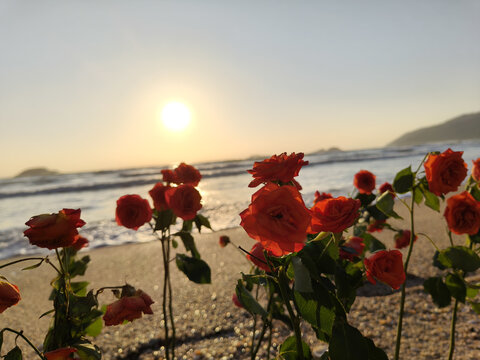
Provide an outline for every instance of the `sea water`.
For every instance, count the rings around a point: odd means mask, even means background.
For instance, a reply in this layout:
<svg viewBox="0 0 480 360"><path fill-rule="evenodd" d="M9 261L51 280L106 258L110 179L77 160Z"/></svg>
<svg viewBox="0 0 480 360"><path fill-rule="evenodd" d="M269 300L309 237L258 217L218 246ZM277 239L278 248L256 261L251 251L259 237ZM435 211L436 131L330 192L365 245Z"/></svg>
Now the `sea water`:
<svg viewBox="0 0 480 360"><path fill-rule="evenodd" d="M87 223L79 232L90 240L90 248L154 240L147 225L136 232L116 225L114 218L116 201L121 196L127 194L137 194L149 200L148 192L156 182L161 181L160 170L166 167L142 168L29 177L9 179L0 179L0 258L43 252L29 243L22 233L26 228L25 223L31 216L56 212L63 208L81 209L82 213L81 218ZM396 172L411 165L412 169L416 169L426 154L431 151L444 151L449 147L456 151L464 151L463 157L471 170L471 161L480 157L480 141L449 144L435 144L407 147L394 147L345 151L336 151L306 155L309 164L301 169L297 180L303 187L301 192L308 208L312 205L315 191L328 192L335 196L353 194L353 175L361 169L368 170L375 174L377 186L386 181L392 182ZM202 196L202 214L208 217L214 230L221 230L240 225L239 213L249 206L251 195L257 190L247 187L253 177L246 172L253 167L253 163L262 159L248 160L224 161L194 164L201 172L202 178L198 188Z"/></svg>

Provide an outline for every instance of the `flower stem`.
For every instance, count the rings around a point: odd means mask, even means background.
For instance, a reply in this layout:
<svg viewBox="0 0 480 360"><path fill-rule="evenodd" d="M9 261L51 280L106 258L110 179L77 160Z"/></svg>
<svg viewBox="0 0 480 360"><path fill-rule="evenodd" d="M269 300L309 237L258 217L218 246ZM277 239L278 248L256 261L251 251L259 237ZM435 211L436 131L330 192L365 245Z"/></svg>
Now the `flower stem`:
<svg viewBox="0 0 480 360"><path fill-rule="evenodd" d="M170 358L170 345L168 320L167 309L167 303L168 269L167 271L168 263L168 258L165 244L166 238L162 232L161 242L162 250L162 254L164 270L162 306L164 324L165 340L165 355L167 360L171 359Z"/></svg>
<svg viewBox="0 0 480 360"><path fill-rule="evenodd" d="M287 294L288 281L286 275L285 265L280 267L278 280L279 282L279 286L282 298L287 308L292 325L293 326L296 343L297 355L298 355L297 360L304 360L303 348L302 343L300 326L300 322L297 316L294 315L293 309L290 303L290 300Z"/></svg>
<svg viewBox="0 0 480 360"><path fill-rule="evenodd" d="M36 260L40 260L41 262L45 261L48 257L42 258L44 257L30 257L28 258L27 258L16 260L0 266L0 270L1 269L8 266L25 261Z"/></svg>
<svg viewBox="0 0 480 360"><path fill-rule="evenodd" d="M3 331L8 331L13 333L23 338L30 346L42 360L46 360L46 359L42 354L31 342L28 338L23 335L23 331L17 331L10 328L3 328L0 332L1 333L5 332Z"/></svg>
<svg viewBox="0 0 480 360"><path fill-rule="evenodd" d="M169 270L170 261L167 259L170 259L170 251L171 247L170 240L170 234L169 234L166 239L167 243L167 254L166 269L168 285L168 306L172 332L171 344L172 356L172 360L175 356L175 351L176 333L174 321L172 301L172 291L170 275L170 268Z"/></svg>
<svg viewBox="0 0 480 360"><path fill-rule="evenodd" d="M458 305L458 301L459 300L455 299L451 322L450 339L450 343L448 360L452 360L453 358L454 351L455 347L455 331L457 316Z"/></svg>
<svg viewBox="0 0 480 360"><path fill-rule="evenodd" d="M399 359L403 321L406 293L406 284L407 280L406 279L401 288L401 294L399 315L397 327L396 344L395 349L394 360L398 360ZM407 272L410 259L413 249L414 239L415 235L414 230L414 207L415 203L414 198L414 188L412 188L411 197L412 195L411 202L410 213L411 231L410 238L410 242L406 259L404 265L404 269L405 275L407 278Z"/></svg>

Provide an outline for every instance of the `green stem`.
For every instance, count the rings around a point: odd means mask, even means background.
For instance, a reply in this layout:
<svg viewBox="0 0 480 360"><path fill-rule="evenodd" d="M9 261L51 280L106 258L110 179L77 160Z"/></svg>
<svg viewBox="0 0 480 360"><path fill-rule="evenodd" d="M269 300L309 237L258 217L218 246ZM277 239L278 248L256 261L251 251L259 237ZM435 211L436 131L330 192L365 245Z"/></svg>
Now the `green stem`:
<svg viewBox="0 0 480 360"><path fill-rule="evenodd" d="M400 309L397 327L396 344L395 349L394 360L398 360L399 358L401 342L401 338L403 322L406 293L406 284L407 280L402 284L401 290ZM410 213L411 231L410 238L410 242L407 255L405 262L404 267L405 276L407 277L407 272L410 259L413 249L414 239L415 235L414 220L414 188L412 188Z"/></svg>
<svg viewBox="0 0 480 360"><path fill-rule="evenodd" d="M265 319L263 319L263 324L262 328L257 345L253 351L251 358L253 360L256 358L256 354L257 354L259 350L267 329L267 328L271 327L271 321L272 311L271 306L273 298L273 297L270 293L268 301L267 306L268 317ZM254 336L253 334L252 341L252 350L253 348L253 342ZM271 338L270 336L270 340L271 342ZM267 291L269 291L268 288ZM258 286L257 289L258 291ZM269 348L268 351L269 353Z"/></svg>
<svg viewBox="0 0 480 360"><path fill-rule="evenodd" d="M165 338L165 350L166 354L165 355L167 360L171 359L170 358L170 348L169 329L168 325L167 306L167 293L168 279L167 275L168 259L165 246L165 237L162 232L161 244L162 248L162 253L164 269L163 289L162 306L164 324Z"/></svg>
<svg viewBox="0 0 480 360"><path fill-rule="evenodd" d="M290 300L287 294L288 293L287 286L288 282L287 280L285 266L281 266L279 272L279 278L278 278L281 295L286 306L294 331L298 360L304 360L304 358L302 342L300 326L300 322L298 318L294 315L293 309L290 303Z"/></svg>
<svg viewBox="0 0 480 360"><path fill-rule="evenodd" d="M8 266L18 263L26 261L35 260L40 260L41 262L45 261L48 257L42 258L44 257L29 257L31 258L26 258L13 261L6 264L0 266L0 270L1 269Z"/></svg>
<svg viewBox="0 0 480 360"><path fill-rule="evenodd" d="M171 346L172 354L172 360L175 356L175 352L176 332L175 328L173 312L172 297L172 291L169 264L170 266L170 261L171 260L167 261L167 269L166 267L168 286L168 306L172 332ZM167 243L167 259L170 259L170 251L171 247L170 242L170 235L169 233L166 239Z"/></svg>
<svg viewBox="0 0 480 360"><path fill-rule="evenodd" d="M3 328L0 332L1 333L5 332L3 331L7 331L11 332L24 339L29 345L36 353L42 360L46 360L46 359L40 351L32 344L28 338L23 335L23 331L21 331L19 332L10 328Z"/></svg>
<svg viewBox="0 0 480 360"><path fill-rule="evenodd" d="M450 338L450 343L448 360L452 360L453 358L454 351L455 347L455 331L457 316L458 305L458 301L459 300L455 299L454 307L453 310L451 323Z"/></svg>

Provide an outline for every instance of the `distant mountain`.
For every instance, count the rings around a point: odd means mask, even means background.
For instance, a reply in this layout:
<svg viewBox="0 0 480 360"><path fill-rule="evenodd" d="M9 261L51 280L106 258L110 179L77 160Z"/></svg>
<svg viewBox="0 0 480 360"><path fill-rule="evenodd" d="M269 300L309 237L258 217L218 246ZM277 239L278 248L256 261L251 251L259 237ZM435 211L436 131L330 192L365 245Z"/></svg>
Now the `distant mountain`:
<svg viewBox="0 0 480 360"><path fill-rule="evenodd" d="M480 139L480 112L468 114L457 117L435 126L427 127L406 133L387 145L388 146L394 146L417 145L428 143L441 142L455 141Z"/></svg>
<svg viewBox="0 0 480 360"><path fill-rule="evenodd" d="M52 170L47 169L47 168L40 167L38 168L31 168L23 171L14 177L20 177L39 176L47 176L59 174L59 172Z"/></svg>

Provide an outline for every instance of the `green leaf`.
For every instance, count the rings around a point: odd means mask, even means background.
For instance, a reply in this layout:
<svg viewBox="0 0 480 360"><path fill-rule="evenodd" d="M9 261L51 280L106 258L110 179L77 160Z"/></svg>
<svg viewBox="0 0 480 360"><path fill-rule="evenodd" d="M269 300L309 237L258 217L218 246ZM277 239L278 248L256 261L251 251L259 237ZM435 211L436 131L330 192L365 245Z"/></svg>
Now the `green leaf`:
<svg viewBox="0 0 480 360"><path fill-rule="evenodd" d="M22 270L30 270L40 267L44 260L43 258L41 261L36 264L33 265L28 267L23 268Z"/></svg>
<svg viewBox="0 0 480 360"><path fill-rule="evenodd" d="M191 232L193 228L193 220L184 220L183 222L181 231L187 232Z"/></svg>
<svg viewBox="0 0 480 360"><path fill-rule="evenodd" d="M256 314L260 315L264 320L267 318L268 314L266 310L259 304L248 290L244 286L241 280L238 280L237 285L235 290L237 297L243 306L245 310L246 310L253 315Z"/></svg>
<svg viewBox="0 0 480 360"><path fill-rule="evenodd" d="M423 194L420 188L419 187L415 187L414 192L414 200L417 205L418 205L422 202L423 198Z"/></svg>
<svg viewBox="0 0 480 360"><path fill-rule="evenodd" d="M336 320L333 328L331 340L329 344L329 353L331 358L337 360L365 360L369 359L368 354L368 345L363 336L357 329L351 326L343 319Z"/></svg>
<svg viewBox="0 0 480 360"><path fill-rule="evenodd" d="M297 256L292 258L292 264L294 271L294 277L295 281L294 284L295 290L302 292L313 292L312 284L311 283L311 279L307 268L303 264L301 258Z"/></svg>
<svg viewBox="0 0 480 360"><path fill-rule="evenodd" d="M368 233L365 233L360 236L364 239L365 248L366 247L370 252L374 252L380 250L385 250L386 246L379 240L372 235Z"/></svg>
<svg viewBox="0 0 480 360"><path fill-rule="evenodd" d="M425 205L438 212L440 211L440 202L438 197L434 194L428 190L423 188L422 191L425 198Z"/></svg>
<svg viewBox="0 0 480 360"><path fill-rule="evenodd" d="M296 340L295 336L290 336L283 342L279 349L279 353L278 358L284 360L296 360L300 358L300 356L297 352ZM302 341L302 345L303 359L308 360L312 359L311 351L309 347L306 343Z"/></svg>
<svg viewBox="0 0 480 360"><path fill-rule="evenodd" d="M480 187L475 185L470 188L469 193L478 201L480 201Z"/></svg>
<svg viewBox="0 0 480 360"><path fill-rule="evenodd" d="M155 221L155 226L154 231L160 230L164 230L168 229L170 225L172 225L176 223L176 216L171 208L166 210L160 211L154 210L153 215L153 217Z"/></svg>
<svg viewBox="0 0 480 360"><path fill-rule="evenodd" d="M99 316L96 320L89 325L85 330L85 334L91 336L91 337L95 337L99 335L101 333L103 326L103 322L102 317Z"/></svg>
<svg viewBox="0 0 480 360"><path fill-rule="evenodd" d="M89 256L85 256L80 259L80 260L72 262L69 267L69 273L71 278L75 277L76 276L81 276L85 274L87 268L87 264L91 261Z"/></svg>
<svg viewBox="0 0 480 360"><path fill-rule="evenodd" d="M363 194L359 193L355 198L355 199L359 199L361 201L361 205L362 207L366 207L374 201L376 196L373 194Z"/></svg>
<svg viewBox="0 0 480 360"><path fill-rule="evenodd" d="M83 360L100 360L102 356L101 353L100 349L95 345L85 339L83 339L83 341L76 343L71 346L77 349L77 355Z"/></svg>
<svg viewBox="0 0 480 360"><path fill-rule="evenodd" d="M438 261L447 268L451 268L465 271L466 272L471 272L475 271L480 268L480 257L472 250L466 247L462 246L453 246L441 251L438 256Z"/></svg>
<svg viewBox="0 0 480 360"><path fill-rule="evenodd" d="M312 325L317 331L317 335L321 338L327 340L332 334L332 329L335 318L335 308L330 299L330 294L320 286L315 288L315 293L303 293L296 291L294 293L295 304L303 319Z"/></svg>
<svg viewBox="0 0 480 360"><path fill-rule="evenodd" d="M301 258L303 264L309 271L311 278L320 279L322 273L331 274L335 274L336 261L339 257L339 248L335 243L331 235L319 241L311 241L307 243L301 251L299 251L297 255Z"/></svg>
<svg viewBox="0 0 480 360"><path fill-rule="evenodd" d="M359 287L363 284L363 271L357 266L349 262L345 267L337 266L335 274L335 282L337 289L337 294L338 298L346 309L349 310L355 300L356 296L356 292Z"/></svg>
<svg viewBox="0 0 480 360"><path fill-rule="evenodd" d="M466 296L471 299L475 298L479 292L480 290L480 288L476 287L472 287L471 285L467 285Z"/></svg>
<svg viewBox="0 0 480 360"><path fill-rule="evenodd" d="M456 274L449 273L446 277L445 282L448 289L450 293L454 298L463 303L465 303L465 299L467 294L467 289L464 280L461 278Z"/></svg>
<svg viewBox="0 0 480 360"><path fill-rule="evenodd" d="M480 303L471 301L472 302L469 302L472 308L476 313L480 315Z"/></svg>
<svg viewBox="0 0 480 360"><path fill-rule="evenodd" d="M380 348L378 348L370 338L364 337L365 342L366 341L368 348L368 360L388 360L388 357L384 351Z"/></svg>
<svg viewBox="0 0 480 360"><path fill-rule="evenodd" d="M425 292L431 295L433 302L440 308L450 305L451 301L451 296L448 288L443 281L441 277L429 277L423 284Z"/></svg>
<svg viewBox="0 0 480 360"><path fill-rule="evenodd" d="M8 352L4 358L4 360L22 360L22 353L21 349L17 346Z"/></svg>
<svg viewBox="0 0 480 360"><path fill-rule="evenodd" d="M207 284L211 283L211 271L207 263L200 259L189 257L183 254L176 254L176 263L179 270L186 274L187 277L192 281L199 284Z"/></svg>
<svg viewBox="0 0 480 360"><path fill-rule="evenodd" d="M39 316L39 319L45 316L55 312L55 309L51 309L51 310L45 312Z"/></svg>
<svg viewBox="0 0 480 360"><path fill-rule="evenodd" d="M89 283L89 282L84 281L82 282L71 282L71 286L72 292L78 296L85 296L86 294L87 287Z"/></svg>
<svg viewBox="0 0 480 360"><path fill-rule="evenodd" d="M174 239L171 240L172 246L174 249L178 248L178 242Z"/></svg>
<svg viewBox="0 0 480 360"><path fill-rule="evenodd" d="M411 169L411 165L409 167L402 170L397 173L394 179L393 183L393 187L396 193L402 194L406 193L410 191L413 185L414 181L414 175Z"/></svg>
<svg viewBox="0 0 480 360"><path fill-rule="evenodd" d="M212 230L209 220L204 216L198 213L194 219L195 224L199 232L201 232L201 227L203 226Z"/></svg>
<svg viewBox="0 0 480 360"><path fill-rule="evenodd" d="M384 192L377 200L376 205L376 207L386 215L390 217L392 217L396 219L403 219L393 210L394 204L394 200L393 196L389 193L388 192Z"/></svg>
<svg viewBox="0 0 480 360"><path fill-rule="evenodd" d="M470 241L471 242L477 244L479 244L480 242L480 230L477 234L473 235L467 235Z"/></svg>
<svg viewBox="0 0 480 360"><path fill-rule="evenodd" d="M191 252L192 256L195 258L200 259L200 255L195 245L194 238L189 232L181 231L174 234L172 235L178 236L180 237L183 243L186 250Z"/></svg>

